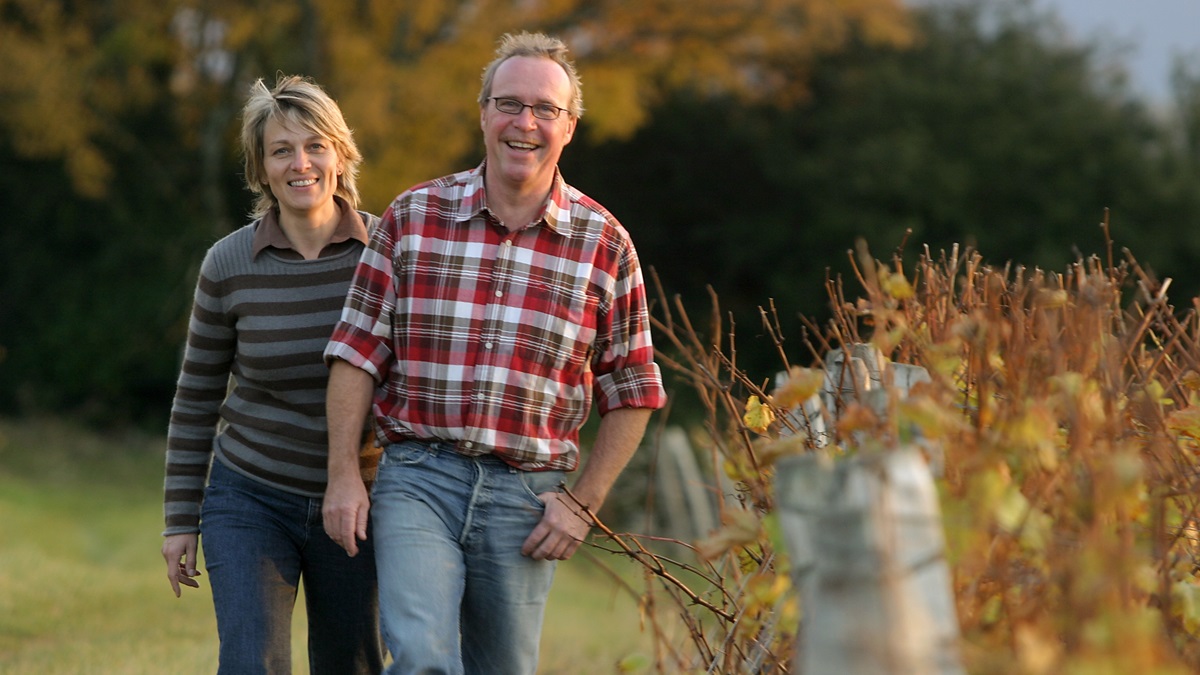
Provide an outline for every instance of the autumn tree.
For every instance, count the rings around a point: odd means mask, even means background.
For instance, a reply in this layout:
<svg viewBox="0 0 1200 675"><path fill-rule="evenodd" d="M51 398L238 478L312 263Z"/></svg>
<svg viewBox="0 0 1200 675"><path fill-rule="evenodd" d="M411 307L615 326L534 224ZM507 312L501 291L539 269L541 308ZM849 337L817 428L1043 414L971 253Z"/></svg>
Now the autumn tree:
<svg viewBox="0 0 1200 675"><path fill-rule="evenodd" d="M808 81L810 98L791 108L752 104L700 91L677 92L653 109L651 121L626 142L576 143L563 157L564 172L622 218L631 230L644 263L655 267L669 290L680 293L699 316L707 309L709 285L740 324L740 357L774 353L769 339L758 331L758 307L773 298L792 336L800 335L799 314L820 317L829 311L823 285L828 273L853 283L847 253L859 237L888 252L904 247L911 260L927 245L935 251L958 244L979 246L995 261L1057 270L1081 253L1104 252L1106 208L1116 247L1129 246L1146 266L1175 280L1180 293L1198 288L1200 198L1197 191L1196 88L1182 90L1191 100L1190 152L1171 126L1131 92L1096 44L1066 41L1061 23L1023 2L933 4L915 13L917 43L905 49L860 43L818 60Z"/></svg>
<svg viewBox="0 0 1200 675"><path fill-rule="evenodd" d="M315 6L327 51L321 76L337 91L369 160L364 183L369 203L382 205L409 185L480 159L477 95L483 65L489 60L501 32L537 29L561 36L571 47L585 82L585 133L597 140L626 139L647 122L654 106L679 88L724 92L754 101L793 102L806 96L808 75L816 57L843 49L853 39L900 47L912 39L907 14L898 0L867 0L847 4L832 0L705 0L701 2L608 0L563 0L528 3L501 1L430 3L419 0L380 0Z"/></svg>
<svg viewBox="0 0 1200 675"><path fill-rule="evenodd" d="M209 243L245 221L248 201L239 181L237 115L250 82L282 72L312 75L339 100L366 156L361 184L366 208L379 212L397 193L416 182L479 162L477 94L481 70L502 32L527 29L557 33L570 43L586 80L586 134L597 139L628 138L672 90L682 87L785 103L802 99L813 60L856 40L900 46L911 38L906 13L898 0L705 0L701 1L551 0L537 2L388 0L343 2L132 0L79 3L65 0L0 0L0 157L5 161L0 202L8 220L0 244L0 410L88 410L91 420L119 421L165 410L174 378L196 264Z"/></svg>

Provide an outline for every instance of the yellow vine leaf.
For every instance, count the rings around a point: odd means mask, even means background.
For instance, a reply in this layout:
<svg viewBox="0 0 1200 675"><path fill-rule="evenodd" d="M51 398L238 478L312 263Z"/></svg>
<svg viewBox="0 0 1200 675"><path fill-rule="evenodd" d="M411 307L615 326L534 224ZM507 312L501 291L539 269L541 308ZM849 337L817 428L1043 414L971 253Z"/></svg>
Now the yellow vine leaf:
<svg viewBox="0 0 1200 675"><path fill-rule="evenodd" d="M798 433L782 436L776 439L768 437L755 444L759 463L764 466L773 465L780 457L798 455L808 452L811 441L807 432L802 428Z"/></svg>
<svg viewBox="0 0 1200 675"><path fill-rule="evenodd" d="M1185 629L1192 635L1200 634L1200 586L1190 580L1182 580L1174 583L1171 589L1172 601L1172 614L1181 620Z"/></svg>
<svg viewBox="0 0 1200 675"><path fill-rule="evenodd" d="M998 594L993 594L983 602L979 612L981 623L986 626L990 626L996 624L1002 617L1004 607L1003 598Z"/></svg>
<svg viewBox="0 0 1200 675"><path fill-rule="evenodd" d="M1050 516L1032 507L1027 498L1015 486L1011 486L995 505L993 512L997 525L1011 534L1017 534L1022 545L1033 551L1043 551L1050 540L1053 522Z"/></svg>
<svg viewBox="0 0 1200 675"><path fill-rule="evenodd" d="M966 428L961 412L951 407L938 404L935 400L921 395L896 401L896 411L898 419L916 426L922 435L931 439L942 439Z"/></svg>
<svg viewBox="0 0 1200 675"><path fill-rule="evenodd" d="M880 275L880 289L887 295L898 300L905 300L914 297L915 292L912 286L909 282L902 274L896 273L885 273Z"/></svg>
<svg viewBox="0 0 1200 675"><path fill-rule="evenodd" d="M1200 391L1200 373L1198 373L1194 370L1189 370L1180 377L1180 382L1183 386L1192 391Z"/></svg>
<svg viewBox="0 0 1200 675"><path fill-rule="evenodd" d="M723 527L708 537L696 543L696 549L699 556L706 560L714 560L735 549L757 541L761 530L759 520L752 512L742 509L729 509L723 515Z"/></svg>
<svg viewBox="0 0 1200 675"><path fill-rule="evenodd" d="M1028 501L1022 493L1014 487L1010 486L996 504L993 513L997 523L1002 529L1010 533L1016 532L1020 528L1030 509Z"/></svg>
<svg viewBox="0 0 1200 675"><path fill-rule="evenodd" d="M753 466L744 455L738 455L728 458L723 463L723 470L727 477L736 482L747 482L753 480L757 474Z"/></svg>
<svg viewBox="0 0 1200 675"><path fill-rule="evenodd" d="M879 423L879 418L869 407L854 401L848 405L838 420L836 426L839 432L844 435L848 435L856 431L864 431L876 427Z"/></svg>
<svg viewBox="0 0 1200 675"><path fill-rule="evenodd" d="M1034 298L1034 303L1037 308L1042 309L1049 309L1062 308L1067 306L1069 301L1069 293L1063 289L1041 289L1036 294Z"/></svg>
<svg viewBox="0 0 1200 675"><path fill-rule="evenodd" d="M1143 562L1134 570L1133 579L1134 586L1148 596L1152 595L1157 593L1159 583L1158 570L1148 563Z"/></svg>
<svg viewBox="0 0 1200 675"><path fill-rule="evenodd" d="M824 383L825 375L824 370L804 368L793 366L789 369L787 381L775 389L771 399L777 407L787 410L800 406L814 395L819 392Z"/></svg>
<svg viewBox="0 0 1200 675"><path fill-rule="evenodd" d="M965 369L962 340L953 336L949 340L934 343L928 335L924 335L925 345L923 349L923 363L927 368L931 375L938 375L948 378L955 378Z"/></svg>
<svg viewBox="0 0 1200 675"><path fill-rule="evenodd" d="M1004 428L1004 437L1017 446L1030 451L1038 466L1045 471L1055 471L1059 466L1059 452L1058 448L1059 434L1058 422L1052 412L1044 406L1029 403L1020 414L1007 422Z"/></svg>
<svg viewBox="0 0 1200 675"><path fill-rule="evenodd" d="M1166 417L1165 422L1168 429L1179 435L1194 439L1200 440L1200 407L1193 406L1174 411Z"/></svg>
<svg viewBox="0 0 1200 675"><path fill-rule="evenodd" d="M746 585L746 596L751 602L751 608L758 609L775 607L791 590L791 583L786 575L774 574L765 572L752 578Z"/></svg>
<svg viewBox="0 0 1200 675"><path fill-rule="evenodd" d="M1174 405L1174 399L1167 395L1166 391L1162 383L1155 378L1146 383L1142 394L1150 401L1160 405L1167 406Z"/></svg>
<svg viewBox="0 0 1200 675"><path fill-rule="evenodd" d="M643 653L638 652L626 656L620 659L616 666L617 672L622 673L632 673L645 672L654 664L650 657Z"/></svg>
<svg viewBox="0 0 1200 675"><path fill-rule="evenodd" d="M787 574L774 574L770 572L764 572L754 576L747 582L745 591L746 629L756 634L760 631L762 622L768 620L772 621L785 632L793 633L798 629L800 616L798 597L792 590L791 581ZM761 624L753 627L754 623Z"/></svg>
<svg viewBox="0 0 1200 675"><path fill-rule="evenodd" d="M1024 547L1033 552L1044 553L1054 535L1054 521L1052 517L1043 511L1034 509L1029 514L1019 536L1019 540Z"/></svg>
<svg viewBox="0 0 1200 675"><path fill-rule="evenodd" d="M751 395L745 405L745 411L743 417L743 421L746 427L752 431L761 434L765 432L774 421L775 417L771 409L766 405L764 405L756 395Z"/></svg>

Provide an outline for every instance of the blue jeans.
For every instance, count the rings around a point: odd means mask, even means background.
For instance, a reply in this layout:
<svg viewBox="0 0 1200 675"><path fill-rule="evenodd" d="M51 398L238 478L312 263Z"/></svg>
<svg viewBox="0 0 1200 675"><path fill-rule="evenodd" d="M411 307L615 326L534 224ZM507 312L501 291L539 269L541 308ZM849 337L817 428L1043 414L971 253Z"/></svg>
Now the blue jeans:
<svg viewBox="0 0 1200 675"><path fill-rule="evenodd" d="M374 559L369 541L360 544L360 555L352 558L325 534L322 521L322 500L286 493L241 475L217 460L213 464L201 512L201 541L214 602L220 643L219 674L291 673L291 619L299 582L303 580L307 606L310 672L314 674L377 674L383 670L383 654L377 616L377 593Z"/></svg>
<svg viewBox="0 0 1200 675"><path fill-rule="evenodd" d="M394 661L388 673L411 673L532 675L536 670L543 613L555 571L554 561L536 561L520 554L522 543L542 517L545 505L536 495L556 490L563 480L562 471L530 472L514 469L493 456L468 457L457 453L449 443L406 442L386 446L372 494L371 518L379 578L381 618L385 640Z"/></svg>

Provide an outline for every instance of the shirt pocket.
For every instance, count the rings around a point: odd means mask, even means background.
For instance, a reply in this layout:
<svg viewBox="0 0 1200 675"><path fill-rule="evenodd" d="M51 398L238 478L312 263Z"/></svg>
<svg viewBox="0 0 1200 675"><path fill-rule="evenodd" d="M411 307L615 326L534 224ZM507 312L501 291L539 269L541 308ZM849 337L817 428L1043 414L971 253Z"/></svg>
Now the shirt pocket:
<svg viewBox="0 0 1200 675"><path fill-rule="evenodd" d="M523 360L554 371L563 371L554 378L570 382L586 373L596 335L598 298L577 288L560 289L539 281L531 281L517 331L517 356Z"/></svg>

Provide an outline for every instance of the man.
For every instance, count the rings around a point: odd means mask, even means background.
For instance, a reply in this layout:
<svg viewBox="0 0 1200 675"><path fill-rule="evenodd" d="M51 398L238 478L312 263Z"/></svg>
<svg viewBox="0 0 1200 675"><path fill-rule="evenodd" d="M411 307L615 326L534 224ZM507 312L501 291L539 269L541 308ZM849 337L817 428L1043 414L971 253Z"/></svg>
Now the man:
<svg viewBox="0 0 1200 675"><path fill-rule="evenodd" d="M332 367L327 401L330 432L329 482L323 512L326 530L353 556L364 537L370 508L380 587L383 630L395 662L390 672L535 673L543 612L556 561L571 558L591 527L584 510L598 510L641 439L652 411L666 402L653 354L643 280L629 234L604 208L563 181L556 164L583 111L580 82L563 43L541 34L506 35L484 74L479 100L486 155L480 167L416 186L397 197L372 236L325 357ZM368 409L386 447L370 500L358 472L359 438ZM579 463L578 430L588 416L594 397L601 419L589 457L567 496L563 477Z"/></svg>

